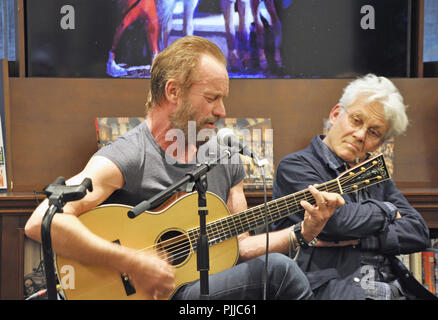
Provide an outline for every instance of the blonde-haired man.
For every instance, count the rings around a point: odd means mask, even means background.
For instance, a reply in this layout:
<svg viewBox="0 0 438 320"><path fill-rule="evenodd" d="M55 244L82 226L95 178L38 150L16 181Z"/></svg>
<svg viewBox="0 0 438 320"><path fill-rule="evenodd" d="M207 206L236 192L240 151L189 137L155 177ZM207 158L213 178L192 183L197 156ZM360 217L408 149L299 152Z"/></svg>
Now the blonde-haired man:
<svg viewBox="0 0 438 320"><path fill-rule="evenodd" d="M147 115L144 122L95 154L80 173L68 180L67 184L78 184L86 177L91 178L94 190L79 201L68 203L64 209L64 214L55 215L52 224L52 238L54 251L63 256L85 263L113 269L128 276L136 291L151 299L165 298L172 294L173 299L200 299L199 280L175 288L175 269L171 262L152 251L137 252L133 249L107 241L88 230L77 217L110 198L112 202L135 205L155 195L181 179L190 171L196 168L198 158L199 144L188 137L190 123L194 123L197 130L214 129L215 122L226 115L224 97L228 95L229 81L226 69L226 59L216 45L205 39L193 36L188 36L175 41L155 58L152 68L151 88L147 104ZM210 298L215 299L262 299L263 293L264 257L253 255L240 260L246 260L227 270L209 276ZM312 297L309 283L294 261L283 255L273 253L269 258L267 299L307 299ZM232 214L247 209L243 186L244 171L241 163L218 164L207 176L208 189L222 199ZM322 209L304 203L311 216L319 216L319 224L309 226L308 232L315 235L343 200L337 195L311 190L318 202L329 204ZM27 223L25 230L27 236L40 241L41 220L47 208L46 200L35 211ZM238 242L241 250L248 247L249 235L241 235ZM182 139L183 153L171 147L175 142L173 137ZM179 131L183 134L169 137L169 132ZM180 215L198 214L187 210ZM213 139L207 143L214 143Z"/></svg>

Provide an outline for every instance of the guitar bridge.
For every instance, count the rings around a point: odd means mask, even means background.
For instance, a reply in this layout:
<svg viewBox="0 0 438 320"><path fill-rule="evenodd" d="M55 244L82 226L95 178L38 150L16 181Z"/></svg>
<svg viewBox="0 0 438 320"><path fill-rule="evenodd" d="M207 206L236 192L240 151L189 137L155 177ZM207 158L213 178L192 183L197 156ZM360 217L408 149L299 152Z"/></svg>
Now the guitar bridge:
<svg viewBox="0 0 438 320"><path fill-rule="evenodd" d="M129 278L128 274L124 273L122 273L120 274L122 282L122 283L126 292L126 295L129 296L136 293L136 291L134 287L129 280ZM113 243L115 243L119 245L121 245L120 241L118 239L113 241Z"/></svg>

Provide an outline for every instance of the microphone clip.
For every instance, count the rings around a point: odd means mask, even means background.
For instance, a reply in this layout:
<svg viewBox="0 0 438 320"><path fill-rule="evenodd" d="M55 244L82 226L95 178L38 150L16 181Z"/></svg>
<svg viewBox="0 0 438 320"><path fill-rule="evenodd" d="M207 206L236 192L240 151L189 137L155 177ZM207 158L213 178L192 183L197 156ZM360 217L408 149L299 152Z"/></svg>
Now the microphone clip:
<svg viewBox="0 0 438 320"><path fill-rule="evenodd" d="M49 200L49 205L54 205L57 209L57 211L61 213L63 212L62 207L68 202L69 202L81 199L87 194L87 190L91 192L93 190L91 178L85 178L80 185L66 186L64 177L58 177L55 181L44 188L44 192Z"/></svg>
<svg viewBox="0 0 438 320"><path fill-rule="evenodd" d="M265 158L261 158L255 157L253 159L255 164L257 164L255 165L259 167L263 167L268 164L269 164L269 161Z"/></svg>

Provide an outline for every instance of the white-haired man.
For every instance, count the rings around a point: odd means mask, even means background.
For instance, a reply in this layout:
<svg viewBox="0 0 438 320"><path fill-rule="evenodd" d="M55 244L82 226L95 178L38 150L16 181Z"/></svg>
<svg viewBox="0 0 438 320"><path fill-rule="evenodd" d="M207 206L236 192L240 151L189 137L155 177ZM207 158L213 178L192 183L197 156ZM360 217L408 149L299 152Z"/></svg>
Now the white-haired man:
<svg viewBox="0 0 438 320"><path fill-rule="evenodd" d="M308 278L316 299L398 299L413 298L416 297L398 282L397 272L391 262L396 254L406 254L423 250L428 244L428 229L420 214L412 207L396 187L393 181L389 180L344 196L345 205L337 209L325 225L314 246L302 245L296 260ZM392 82L385 78L370 74L353 81L344 89L344 93L338 104L333 107L329 115L330 128L326 136L322 135L315 137L306 149L290 154L283 158L279 164L274 182L273 197L277 198L301 190L307 186L324 182L335 178L345 170L367 159L370 153L378 149L386 139L402 134L407 129L408 121L402 96ZM301 225L304 216L297 214L284 219L274 224L272 229L290 233L293 239L296 235L293 230Z"/></svg>

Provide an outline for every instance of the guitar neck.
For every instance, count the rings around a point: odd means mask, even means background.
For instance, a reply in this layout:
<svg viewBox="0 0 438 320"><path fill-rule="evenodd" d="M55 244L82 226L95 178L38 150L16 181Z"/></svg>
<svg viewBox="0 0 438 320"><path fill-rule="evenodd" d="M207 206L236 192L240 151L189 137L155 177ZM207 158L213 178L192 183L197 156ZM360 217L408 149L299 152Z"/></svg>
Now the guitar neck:
<svg viewBox="0 0 438 320"><path fill-rule="evenodd" d="M274 200L267 203L267 209L266 211L264 204L259 205L243 211L239 213L231 215L215 221L208 223L206 227L210 246L229 239L246 232L253 231L267 224L266 219L268 224L276 221L288 216L299 212L303 210L300 202L304 200L312 204L316 203L313 197L313 195L306 189ZM319 191L343 193L338 179L335 179L316 186ZM195 228L189 232L192 243L196 243L199 236L199 228ZM267 215L264 213L267 211Z"/></svg>
<svg viewBox="0 0 438 320"><path fill-rule="evenodd" d="M303 210L300 203L303 199L311 204L315 203L313 195L306 189L266 203L266 211L264 203L236 214L231 215L207 224L207 233L210 245L216 244L246 232L255 230L265 225L299 212ZM348 170L341 175L334 179L324 183L314 186L320 191L342 194L351 193L356 191L390 179L390 177L383 156L381 154L355 167ZM199 237L199 227L188 231L192 242L196 244Z"/></svg>

